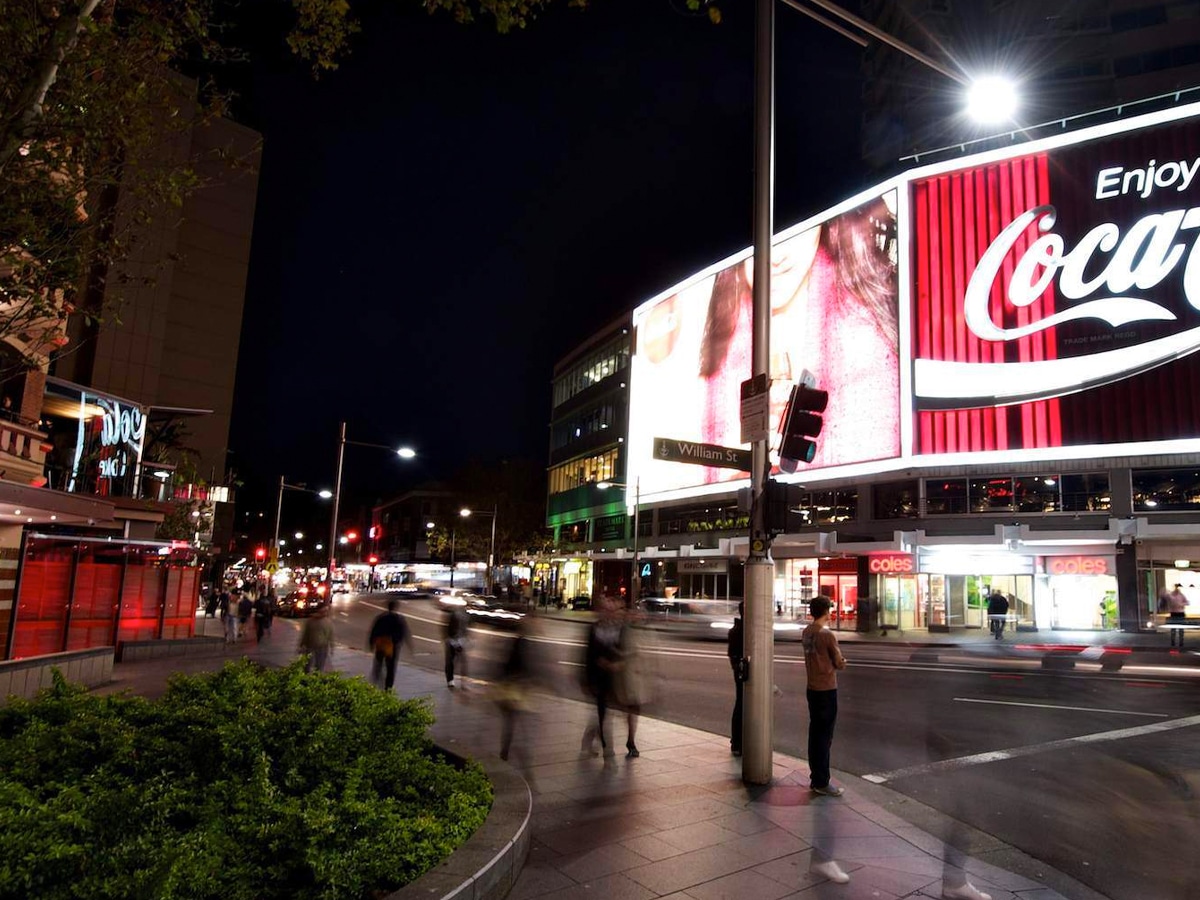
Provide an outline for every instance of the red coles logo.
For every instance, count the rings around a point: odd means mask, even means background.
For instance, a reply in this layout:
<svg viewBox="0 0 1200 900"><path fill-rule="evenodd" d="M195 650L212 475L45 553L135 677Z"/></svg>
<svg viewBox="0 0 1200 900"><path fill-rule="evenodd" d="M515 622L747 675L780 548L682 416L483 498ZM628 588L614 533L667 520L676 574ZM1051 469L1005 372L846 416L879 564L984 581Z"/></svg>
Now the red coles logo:
<svg viewBox="0 0 1200 900"><path fill-rule="evenodd" d="M1109 574L1110 570L1109 560L1104 557L1069 556L1067 557L1052 557L1047 561L1046 570L1049 574L1056 575L1102 575Z"/></svg>
<svg viewBox="0 0 1200 900"><path fill-rule="evenodd" d="M869 556L868 569L871 574L897 574L912 573L914 569L913 556L906 554L890 554L890 555Z"/></svg>

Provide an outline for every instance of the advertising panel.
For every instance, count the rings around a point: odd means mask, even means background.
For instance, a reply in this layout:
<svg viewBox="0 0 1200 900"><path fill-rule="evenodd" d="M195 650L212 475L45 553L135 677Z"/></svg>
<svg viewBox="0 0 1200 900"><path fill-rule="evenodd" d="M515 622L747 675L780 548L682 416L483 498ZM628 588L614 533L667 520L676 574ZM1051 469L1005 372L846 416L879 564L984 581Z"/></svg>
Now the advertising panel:
<svg viewBox="0 0 1200 900"><path fill-rule="evenodd" d="M911 183L914 455L1135 444L1200 438L1200 299L1200 129L1195 118L1160 120L1122 133L1091 131L1087 141L1045 143L1042 150L916 178Z"/></svg>
<svg viewBox="0 0 1200 900"><path fill-rule="evenodd" d="M815 456L808 468L825 468L897 457L900 452L900 403L898 290L895 191L874 197L806 229L777 239L772 254L769 429L772 467L778 471L779 422L792 387L804 377L830 395ZM685 461L686 453L659 453L664 448L687 446L741 447L741 383L751 376L753 254L746 253L642 306L634 313L635 342L631 376L629 463L644 495L675 491L685 493L747 477L735 467L703 465L703 454L693 454L698 461Z"/></svg>

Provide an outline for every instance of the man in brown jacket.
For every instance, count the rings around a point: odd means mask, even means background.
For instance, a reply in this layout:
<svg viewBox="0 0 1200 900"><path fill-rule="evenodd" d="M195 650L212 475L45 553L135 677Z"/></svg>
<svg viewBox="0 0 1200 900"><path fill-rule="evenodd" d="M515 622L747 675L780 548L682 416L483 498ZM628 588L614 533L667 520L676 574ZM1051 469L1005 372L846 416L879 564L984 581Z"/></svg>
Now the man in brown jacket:
<svg viewBox="0 0 1200 900"><path fill-rule="evenodd" d="M809 713L808 755L811 772L811 788L814 793L831 796L840 796L844 790L830 782L830 751L837 714L837 670L844 669L847 663L840 651L836 637L828 628L831 601L828 597L818 596L810 603L810 614L813 620L802 634L807 680L807 698Z"/></svg>

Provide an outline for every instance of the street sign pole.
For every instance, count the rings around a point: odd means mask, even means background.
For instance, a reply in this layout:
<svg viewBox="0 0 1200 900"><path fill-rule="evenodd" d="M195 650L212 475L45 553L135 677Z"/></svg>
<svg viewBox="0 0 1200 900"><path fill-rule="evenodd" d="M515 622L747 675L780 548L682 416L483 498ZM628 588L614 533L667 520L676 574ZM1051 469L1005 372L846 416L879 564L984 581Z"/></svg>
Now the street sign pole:
<svg viewBox="0 0 1200 900"><path fill-rule="evenodd" d="M774 565L770 555L770 537L765 526L764 492L769 463L767 435L758 432L752 445L750 549L745 574L744 652L748 662L748 676L744 685L743 750L743 781L761 786L770 783L773 771L773 695L774 679L773 600ZM757 0L756 10L754 260L752 334L752 377L769 379L769 349L771 254L773 227L773 189L774 137L773 130L774 0Z"/></svg>

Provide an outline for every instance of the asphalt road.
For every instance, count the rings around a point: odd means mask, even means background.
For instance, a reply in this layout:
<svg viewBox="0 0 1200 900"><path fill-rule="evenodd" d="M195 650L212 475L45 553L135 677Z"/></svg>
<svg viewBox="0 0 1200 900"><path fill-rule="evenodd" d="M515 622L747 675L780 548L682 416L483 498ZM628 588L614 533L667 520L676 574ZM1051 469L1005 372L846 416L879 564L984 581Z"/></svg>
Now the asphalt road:
<svg viewBox="0 0 1200 900"><path fill-rule="evenodd" d="M843 647L851 664L839 677L839 722L833 750L833 766L882 784L1001 839L1116 900L1196 900L1200 895L1200 874L1191 855L1200 843L1200 686L1195 669L1118 672L1043 671L1037 664L988 653L947 658L896 647L856 644ZM648 636L656 675L655 701L645 711L656 717L719 733L727 733L733 690L723 644L682 640L667 633ZM537 670L546 689L581 699L579 684L586 625L580 622L539 619L533 638ZM806 756L805 674L798 643L778 642L776 650L775 746L785 753ZM414 633L415 664L442 669L441 611L432 600L401 603ZM334 619L339 643L361 647L386 597L375 595L339 600ZM511 634L477 627L469 649L469 676L490 679L511 646ZM623 743L623 722L614 722L614 741Z"/></svg>

